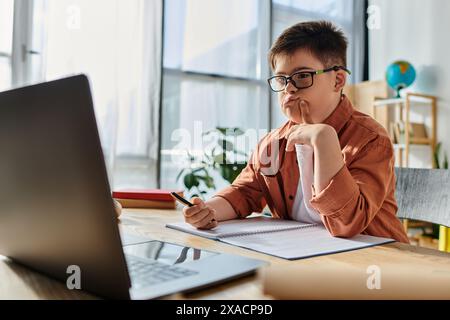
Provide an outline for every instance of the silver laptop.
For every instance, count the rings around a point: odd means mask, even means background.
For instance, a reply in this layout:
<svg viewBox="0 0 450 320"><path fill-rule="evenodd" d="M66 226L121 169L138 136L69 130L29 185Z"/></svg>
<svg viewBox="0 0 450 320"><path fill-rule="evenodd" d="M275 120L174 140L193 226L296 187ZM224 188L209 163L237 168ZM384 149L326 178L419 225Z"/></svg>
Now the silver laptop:
<svg viewBox="0 0 450 320"><path fill-rule="evenodd" d="M252 273L266 263L260 261L239 256L207 251L163 242L127 236L121 238L115 214L95 118L88 78L82 74L73 77L12 90L0 93L0 254L11 258L15 261L67 283L78 284L80 288L106 298L130 299L151 299L174 293L194 290Z"/></svg>

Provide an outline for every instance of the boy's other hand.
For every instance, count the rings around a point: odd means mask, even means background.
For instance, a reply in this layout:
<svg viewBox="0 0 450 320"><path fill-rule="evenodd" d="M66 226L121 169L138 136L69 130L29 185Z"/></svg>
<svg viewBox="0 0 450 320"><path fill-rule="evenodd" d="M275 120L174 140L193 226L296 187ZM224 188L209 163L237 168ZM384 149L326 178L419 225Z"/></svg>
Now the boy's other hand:
<svg viewBox="0 0 450 320"><path fill-rule="evenodd" d="M186 222L199 229L212 229L218 225L216 218L216 211L209 206L204 203L206 202L197 197L195 197L190 200L195 205L191 207L183 207L183 214Z"/></svg>

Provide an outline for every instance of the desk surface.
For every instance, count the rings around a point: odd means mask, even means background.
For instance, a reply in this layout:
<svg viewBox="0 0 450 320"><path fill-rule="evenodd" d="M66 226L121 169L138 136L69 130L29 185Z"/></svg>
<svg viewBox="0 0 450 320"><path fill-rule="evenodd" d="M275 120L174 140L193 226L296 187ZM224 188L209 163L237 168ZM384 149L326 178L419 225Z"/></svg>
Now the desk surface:
<svg viewBox="0 0 450 320"><path fill-rule="evenodd" d="M252 257L270 262L272 266L297 264L313 266L319 264L342 266L348 265L365 267L369 265L386 262L397 263L418 268L435 268L450 272L450 254L428 249L399 243L395 243L353 251L293 261L289 261L252 251L166 228L164 224L183 220L181 210L159 210L125 209L120 221L120 227L133 234L150 237L155 239L212 251L224 252ZM5 258L0 258L0 299L91 299L96 297L82 291L67 289L64 284L19 265ZM252 275L194 293L171 295L168 299L271 299L263 294L261 282L257 275Z"/></svg>

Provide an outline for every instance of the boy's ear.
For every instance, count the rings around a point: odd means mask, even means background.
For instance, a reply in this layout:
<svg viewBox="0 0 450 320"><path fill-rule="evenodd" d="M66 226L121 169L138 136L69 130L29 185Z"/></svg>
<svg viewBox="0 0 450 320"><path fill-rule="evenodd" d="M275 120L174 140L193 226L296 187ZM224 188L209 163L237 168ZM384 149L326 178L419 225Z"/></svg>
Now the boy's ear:
<svg viewBox="0 0 450 320"><path fill-rule="evenodd" d="M337 71L336 73L335 88L335 92L340 92L342 91L346 84L347 75L345 71L341 70Z"/></svg>

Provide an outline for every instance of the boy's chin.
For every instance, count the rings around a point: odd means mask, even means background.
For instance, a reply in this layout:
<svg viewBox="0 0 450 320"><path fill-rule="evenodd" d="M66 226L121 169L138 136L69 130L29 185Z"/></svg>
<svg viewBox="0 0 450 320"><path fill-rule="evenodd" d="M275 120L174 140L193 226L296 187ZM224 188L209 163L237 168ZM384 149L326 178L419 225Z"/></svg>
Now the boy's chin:
<svg viewBox="0 0 450 320"><path fill-rule="evenodd" d="M284 111L283 114L292 122L296 124L305 124L305 123L302 117L299 113L296 112L292 114L289 111L291 110L282 110Z"/></svg>
<svg viewBox="0 0 450 320"><path fill-rule="evenodd" d="M295 116L291 116L287 114L285 114L288 119L289 120L294 123L297 124L301 124L303 123L303 119L301 117Z"/></svg>
<svg viewBox="0 0 450 320"><path fill-rule="evenodd" d="M292 118L288 117L290 121L291 121L297 125L302 124L308 124L305 122L301 119L296 118Z"/></svg>
<svg viewBox="0 0 450 320"><path fill-rule="evenodd" d="M286 116L288 120L297 124L300 124L302 121L301 116L300 116L297 114L291 114L289 111L291 110L282 110L284 115Z"/></svg>

